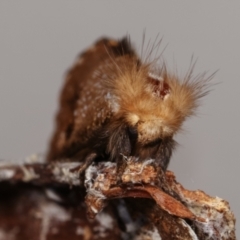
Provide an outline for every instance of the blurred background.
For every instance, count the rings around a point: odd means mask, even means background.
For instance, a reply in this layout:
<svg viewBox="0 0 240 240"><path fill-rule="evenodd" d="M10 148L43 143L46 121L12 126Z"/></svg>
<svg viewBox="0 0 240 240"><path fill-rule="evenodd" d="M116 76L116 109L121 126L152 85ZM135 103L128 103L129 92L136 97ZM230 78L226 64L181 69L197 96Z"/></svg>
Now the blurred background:
<svg viewBox="0 0 240 240"><path fill-rule="evenodd" d="M212 87L213 91L203 99L197 116L190 119L184 125L185 131L176 136L179 145L171 161L170 170L174 171L179 182L189 189L201 189L213 196L218 196L228 201L237 219L240 219L240 173L240 126L240 27L240 1L226 1L220 0L204 1L178 0L170 1L112 1L78 1L48 0L34 1L28 0L16 1L0 0L0 159L18 161L34 153L45 153L54 124L54 118L58 104L58 97L66 71L74 62L77 55L100 37L105 36L120 38L129 33L137 49L141 49L142 40L144 29L146 33L146 39L154 40L157 35L163 38L161 49L166 48L163 55L170 69L178 68L178 72L184 74L188 69L192 54L198 59L195 71L195 75L207 70L210 74L218 70L212 83L220 83ZM237 220L238 239L240 237L240 225Z"/></svg>

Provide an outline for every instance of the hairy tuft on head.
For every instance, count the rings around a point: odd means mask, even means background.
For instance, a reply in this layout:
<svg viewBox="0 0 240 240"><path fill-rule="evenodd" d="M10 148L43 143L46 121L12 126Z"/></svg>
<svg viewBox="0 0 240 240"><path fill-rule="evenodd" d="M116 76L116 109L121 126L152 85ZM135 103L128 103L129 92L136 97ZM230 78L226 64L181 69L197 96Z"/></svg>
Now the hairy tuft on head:
<svg viewBox="0 0 240 240"><path fill-rule="evenodd" d="M140 63L136 56L126 55L113 60L114 62L108 70L110 78L105 81L105 85L112 97L115 106L118 106L114 113L116 118L120 118L125 120L127 124L138 129L140 142L146 142L160 136L162 138L172 136L181 128L182 124L187 117L194 115L199 104L199 99L206 95L209 91L209 82L214 75L209 76L205 73L193 77L193 72L195 63L191 64L189 69L185 76L181 79L175 74L170 72L164 63L158 72L151 69L156 69L155 62L147 63Z"/></svg>

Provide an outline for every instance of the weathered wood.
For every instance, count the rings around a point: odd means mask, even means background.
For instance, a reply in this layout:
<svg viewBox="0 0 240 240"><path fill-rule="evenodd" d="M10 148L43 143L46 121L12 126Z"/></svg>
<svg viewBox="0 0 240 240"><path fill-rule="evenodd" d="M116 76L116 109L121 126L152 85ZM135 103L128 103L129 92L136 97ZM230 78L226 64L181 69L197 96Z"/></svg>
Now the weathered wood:
<svg viewBox="0 0 240 240"><path fill-rule="evenodd" d="M165 173L155 166L153 161L138 162L131 158L127 160L127 165L120 182L116 178L116 163L104 162L90 166L86 171L84 179L80 180L78 171L82 165L78 162L71 162L67 161L46 163L35 162L22 164L0 164L0 240L41 240L82 239L86 240L95 239L180 239L188 240L197 239L235 239L235 219L227 202L219 198L213 198L200 191L188 191L176 181L173 173L168 171Z"/></svg>

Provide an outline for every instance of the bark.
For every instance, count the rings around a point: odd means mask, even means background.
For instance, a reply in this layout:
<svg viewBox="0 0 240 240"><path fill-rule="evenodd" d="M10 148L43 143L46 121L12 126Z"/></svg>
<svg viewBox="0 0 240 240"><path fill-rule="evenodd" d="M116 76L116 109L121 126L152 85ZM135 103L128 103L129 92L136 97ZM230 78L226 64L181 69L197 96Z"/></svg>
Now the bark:
<svg viewBox="0 0 240 240"><path fill-rule="evenodd" d="M150 160L140 163L134 158L127 159L126 168L119 181L116 174L116 164L111 162L101 162L90 166L83 177L79 178L79 171L82 163L65 161L48 163L36 160L20 164L0 163L0 240L41 240L82 239L86 240L95 239L133 239L137 240L144 239L182 239L187 240L197 239L201 240L210 239L236 239L235 232L235 218L230 209L228 202L217 197L213 198L201 191L189 191L176 181L174 174L170 171L164 172Z"/></svg>

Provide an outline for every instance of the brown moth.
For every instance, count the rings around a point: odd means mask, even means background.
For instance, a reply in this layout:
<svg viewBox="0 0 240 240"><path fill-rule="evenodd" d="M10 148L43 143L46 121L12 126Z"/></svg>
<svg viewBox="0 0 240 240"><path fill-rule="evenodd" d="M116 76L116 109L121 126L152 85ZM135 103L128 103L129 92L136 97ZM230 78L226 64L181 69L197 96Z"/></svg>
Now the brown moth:
<svg viewBox="0 0 240 240"><path fill-rule="evenodd" d="M124 157L134 156L140 161L148 159L154 159L157 165L166 171L175 143L173 137L181 128L182 124L186 118L194 114L198 104L198 100L207 93L208 82L209 78L205 78L205 73L193 79L192 74L193 66L182 80L175 74L169 72L165 65L159 67L155 66L156 61L148 62L140 59L135 52L128 39L125 38L119 41L108 39L102 39L80 56L75 65L68 73L60 98L60 108L56 120L56 129L52 139L47 159L51 161L66 158L76 161L85 161L85 169L92 161L115 161L120 164Z"/></svg>

